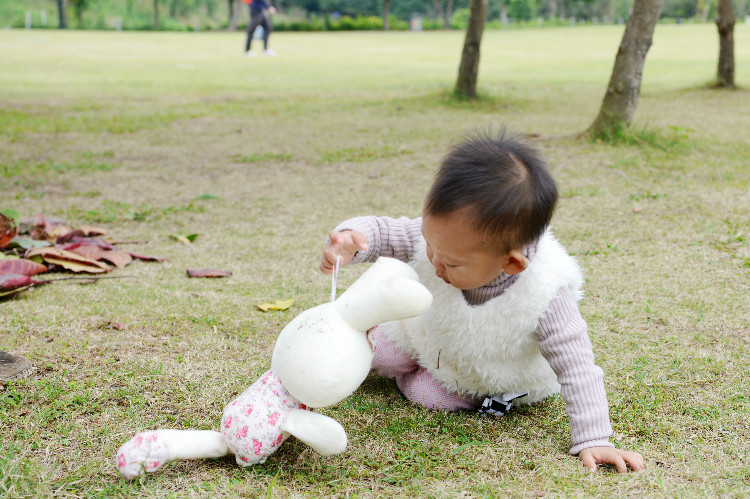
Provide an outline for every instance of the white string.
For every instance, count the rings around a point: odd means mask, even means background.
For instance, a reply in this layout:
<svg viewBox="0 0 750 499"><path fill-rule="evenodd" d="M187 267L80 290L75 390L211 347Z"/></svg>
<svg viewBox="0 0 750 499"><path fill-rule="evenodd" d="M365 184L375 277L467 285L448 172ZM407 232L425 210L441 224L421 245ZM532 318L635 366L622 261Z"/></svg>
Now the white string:
<svg viewBox="0 0 750 499"><path fill-rule="evenodd" d="M331 299L331 302L335 301L336 295L337 279L339 270L340 262L340 255L337 255L336 263L332 273Z"/></svg>

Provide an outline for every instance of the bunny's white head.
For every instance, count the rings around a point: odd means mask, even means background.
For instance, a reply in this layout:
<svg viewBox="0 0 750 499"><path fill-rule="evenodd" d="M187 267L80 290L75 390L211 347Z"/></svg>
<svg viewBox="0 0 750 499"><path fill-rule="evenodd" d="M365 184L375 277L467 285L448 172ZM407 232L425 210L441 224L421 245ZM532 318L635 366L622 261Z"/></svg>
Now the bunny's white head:
<svg viewBox="0 0 750 499"><path fill-rule="evenodd" d="M272 368L292 396L310 407L324 407L337 403L352 394L368 375L373 355L367 336L369 329L381 323L413 317L424 313L432 303L431 293L419 283L416 272L407 264L391 258L380 258L348 289L335 302L323 304L301 313L283 329L277 340L272 359Z"/></svg>

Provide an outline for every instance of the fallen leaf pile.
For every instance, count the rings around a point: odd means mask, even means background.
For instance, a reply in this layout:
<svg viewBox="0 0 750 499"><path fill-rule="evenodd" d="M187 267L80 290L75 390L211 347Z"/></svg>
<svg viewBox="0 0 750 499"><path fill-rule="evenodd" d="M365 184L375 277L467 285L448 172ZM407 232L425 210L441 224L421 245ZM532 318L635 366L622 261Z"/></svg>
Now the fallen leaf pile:
<svg viewBox="0 0 750 499"><path fill-rule="evenodd" d="M135 259L150 261L162 261L164 259L144 256L118 249L105 239L108 230L99 227L85 226L73 227L63 221L41 215L37 215L16 225L13 218L0 213L0 299L32 287L48 283L50 279L44 280L34 279L33 276L47 272L65 270L76 273L95 274L107 273L114 268L123 268Z"/></svg>
<svg viewBox="0 0 750 499"><path fill-rule="evenodd" d="M102 278L101 275L115 268L123 268L136 259L150 261L164 261L160 258L149 257L118 249L106 238L107 230L103 228L83 225L75 228L64 221L41 215L16 223L17 214L10 209L0 213L0 300L30 288L65 279L83 279L87 282ZM214 268L187 269L188 278L221 278L233 276L231 271ZM254 305L263 312L288 310L296 300L288 299ZM72 277L39 279L34 276L55 271L68 271L73 273L95 275L86 278ZM187 244L192 243L199 235L191 234L187 236L169 236L175 240ZM118 329L122 327L119 323L112 323L111 327ZM10 212L13 216L5 216Z"/></svg>

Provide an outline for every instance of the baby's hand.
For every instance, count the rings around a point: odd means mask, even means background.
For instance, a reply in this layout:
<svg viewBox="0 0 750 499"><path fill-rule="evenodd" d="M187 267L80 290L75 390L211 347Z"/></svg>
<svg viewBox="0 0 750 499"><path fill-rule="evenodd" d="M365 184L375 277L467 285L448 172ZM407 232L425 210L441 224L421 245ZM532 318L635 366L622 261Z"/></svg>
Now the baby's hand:
<svg viewBox="0 0 750 499"><path fill-rule="evenodd" d="M343 231L341 232L334 230L329 233L329 237L330 241L326 245L322 256L320 268L323 273L327 274L331 274L336 263L337 256L341 256L340 265L344 265L348 264L359 250L367 250L368 246L368 242L366 238L362 233L352 230Z"/></svg>
<svg viewBox="0 0 750 499"><path fill-rule="evenodd" d="M633 471L641 471L645 468L643 458L639 453L635 452L622 450L611 447L590 447L583 450L579 453L579 458L585 467L591 471L595 471L598 464L611 464L615 466L619 473L626 473L629 466Z"/></svg>

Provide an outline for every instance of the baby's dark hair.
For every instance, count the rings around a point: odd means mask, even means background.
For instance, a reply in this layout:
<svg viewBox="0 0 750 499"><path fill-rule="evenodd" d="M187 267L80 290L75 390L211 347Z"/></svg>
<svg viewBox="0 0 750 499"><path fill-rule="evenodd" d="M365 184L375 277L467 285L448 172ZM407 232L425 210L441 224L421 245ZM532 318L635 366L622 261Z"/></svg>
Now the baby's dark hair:
<svg viewBox="0 0 750 499"><path fill-rule="evenodd" d="M539 238L549 225L558 197L557 187L538 151L522 139L522 135L508 134L503 127L495 138L484 132L476 132L452 148L444 158L425 201L424 210L427 215L445 215L469 207L477 229L497 239L502 254L512 249L526 246Z"/></svg>

